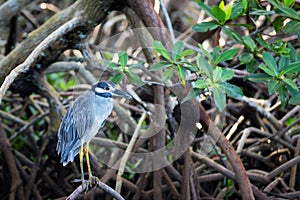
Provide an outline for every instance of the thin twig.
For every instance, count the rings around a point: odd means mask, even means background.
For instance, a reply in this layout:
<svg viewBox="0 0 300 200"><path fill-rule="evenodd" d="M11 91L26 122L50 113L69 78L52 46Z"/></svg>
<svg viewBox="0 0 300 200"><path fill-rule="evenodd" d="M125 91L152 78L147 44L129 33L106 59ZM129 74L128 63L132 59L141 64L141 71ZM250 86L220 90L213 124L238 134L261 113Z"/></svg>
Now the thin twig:
<svg viewBox="0 0 300 200"><path fill-rule="evenodd" d="M138 136L139 131L142 125L142 124L146 117L146 112L144 112L141 117L138 124L137 124L136 128L134 132L127 148L121 160L120 165L117 176L116 184L115 188L118 193L122 192L121 191L122 185L122 175L123 175L126 164L127 161L129 157Z"/></svg>
<svg viewBox="0 0 300 200"><path fill-rule="evenodd" d="M173 29L171 20L168 13L163 0L160 0L160 4L163 14L165 17L166 22L169 32L172 42L175 43L175 37Z"/></svg>

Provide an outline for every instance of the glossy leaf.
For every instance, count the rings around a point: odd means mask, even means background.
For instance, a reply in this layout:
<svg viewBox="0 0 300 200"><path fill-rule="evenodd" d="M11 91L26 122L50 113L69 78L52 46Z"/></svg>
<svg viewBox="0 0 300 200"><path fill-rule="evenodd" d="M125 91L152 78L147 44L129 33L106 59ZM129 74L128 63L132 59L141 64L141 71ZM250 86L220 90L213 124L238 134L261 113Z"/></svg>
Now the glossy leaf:
<svg viewBox="0 0 300 200"><path fill-rule="evenodd" d="M243 37L244 44L252 51L250 52L254 52L256 48L256 46L255 41L249 36L247 35Z"/></svg>
<svg viewBox="0 0 300 200"><path fill-rule="evenodd" d="M288 7L294 3L296 1L294 0L283 0L284 5L287 7Z"/></svg>
<svg viewBox="0 0 300 200"><path fill-rule="evenodd" d="M275 60L273 56L269 53L265 52L263 52L263 58L262 58L267 65L267 66L269 70L265 71L267 73L272 76L274 76L278 75L277 65ZM271 75L272 74L274 75Z"/></svg>
<svg viewBox="0 0 300 200"><path fill-rule="evenodd" d="M236 2L232 7L231 16L230 14L230 19L234 19L238 17L246 11L246 9L244 9L244 5L240 2Z"/></svg>
<svg viewBox="0 0 300 200"><path fill-rule="evenodd" d="M238 51L238 48L234 48L236 49L231 49L224 52L216 59L215 63L217 64L228 60L232 60L236 55Z"/></svg>
<svg viewBox="0 0 300 200"><path fill-rule="evenodd" d="M300 21L290 20L292 21L290 21L285 25L283 29L285 33L289 34L293 34L300 31Z"/></svg>
<svg viewBox="0 0 300 200"><path fill-rule="evenodd" d="M203 23L195 24L192 28L193 30L197 32L207 32L207 31L216 29L219 26L216 23L212 22L201 22Z"/></svg>
<svg viewBox="0 0 300 200"><path fill-rule="evenodd" d="M233 98L237 98L236 99L241 97L243 96L243 92L242 91L238 86L231 84L227 82L224 82L223 84L225 91L227 95Z"/></svg>
<svg viewBox="0 0 300 200"><path fill-rule="evenodd" d="M155 63L151 65L149 70L152 71L156 71L164 69L168 67L172 66L172 64L167 62L158 62L160 63Z"/></svg>
<svg viewBox="0 0 300 200"><path fill-rule="evenodd" d="M185 85L186 83L185 79L185 75L184 71L179 64L178 66L177 64L177 72L182 84Z"/></svg>
<svg viewBox="0 0 300 200"><path fill-rule="evenodd" d="M121 66L124 67L127 65L128 60L128 56L127 52L122 51L118 53L119 61Z"/></svg>
<svg viewBox="0 0 300 200"><path fill-rule="evenodd" d="M211 17L215 19L216 19L212 12L212 11L211 7L207 6L207 4L200 2L198 2L198 4L202 10L204 10L205 13Z"/></svg>
<svg viewBox="0 0 300 200"><path fill-rule="evenodd" d="M119 73L110 78L110 81L116 84L119 84L123 78L125 74L123 73Z"/></svg>
<svg viewBox="0 0 300 200"><path fill-rule="evenodd" d="M173 68L169 68L164 71L162 75L162 81L165 82L171 78L174 72L174 68L172 67Z"/></svg>
<svg viewBox="0 0 300 200"><path fill-rule="evenodd" d="M283 78L285 79L282 79L284 83L286 83L291 89L295 91L299 91L297 84L292 81L292 80L288 78Z"/></svg>
<svg viewBox="0 0 300 200"><path fill-rule="evenodd" d="M106 66L116 71L122 71L122 68L118 65L115 63L114 62L105 60L104 62Z"/></svg>
<svg viewBox="0 0 300 200"><path fill-rule="evenodd" d="M212 66L208 63L202 55L198 54L197 59L197 66L199 69L199 71L203 71L208 77L212 78L213 70Z"/></svg>
<svg viewBox="0 0 300 200"><path fill-rule="evenodd" d="M195 83L195 86L193 87L203 89L208 87L207 82L207 81L202 79L198 79Z"/></svg>
<svg viewBox="0 0 300 200"><path fill-rule="evenodd" d="M292 63L288 65L280 72L280 76L285 74L300 73L300 61L299 61Z"/></svg>
<svg viewBox="0 0 300 200"><path fill-rule="evenodd" d="M280 85L278 89L278 92L281 103L281 107L284 108L286 105L288 101L288 97L286 88L282 85Z"/></svg>
<svg viewBox="0 0 300 200"><path fill-rule="evenodd" d="M224 23L225 21L225 12L222 10L217 6L213 6L212 8L212 12L214 16L219 22Z"/></svg>
<svg viewBox="0 0 300 200"><path fill-rule="evenodd" d="M195 53L193 50L188 49L183 51L179 54L180 58L183 57L191 55Z"/></svg>
<svg viewBox="0 0 300 200"><path fill-rule="evenodd" d="M230 19L231 14L232 12L232 8L230 4L228 4L226 9L225 10L225 20L226 22L229 18Z"/></svg>
<svg viewBox="0 0 300 200"><path fill-rule="evenodd" d="M215 83L219 81L223 81L222 78L222 68L218 67L217 66L215 70L213 70L213 82L215 82Z"/></svg>
<svg viewBox="0 0 300 200"><path fill-rule="evenodd" d="M241 64L243 64L250 63L254 58L253 54L251 53L244 52L243 54L242 52L241 56L240 54L238 58L239 58Z"/></svg>
<svg viewBox="0 0 300 200"><path fill-rule="evenodd" d="M299 93L295 95L294 95L290 98L289 103L295 105L300 105L300 93Z"/></svg>
<svg viewBox="0 0 300 200"><path fill-rule="evenodd" d="M181 100L181 104L193 99L201 94L201 90L196 88L192 88L194 89L191 89L187 96L185 97Z"/></svg>
<svg viewBox="0 0 300 200"><path fill-rule="evenodd" d="M140 78L137 74L131 71L127 71L129 72L126 72L126 74L129 80L135 82L137 84L142 85L143 83Z"/></svg>
<svg viewBox="0 0 300 200"><path fill-rule="evenodd" d="M273 77L271 77L268 75L264 73L257 73L255 74L250 74L250 75L245 77L245 79L247 79L254 82L259 82L257 83L262 82L263 82L268 80L272 78Z"/></svg>
<svg viewBox="0 0 300 200"><path fill-rule="evenodd" d="M213 98L216 105L218 109L222 111L226 106L226 97L225 93L221 88L220 86L216 85L217 86L212 88L213 94Z"/></svg>
<svg viewBox="0 0 300 200"><path fill-rule="evenodd" d="M257 67L260 69L261 69L270 76L274 76L277 74L274 74L272 70L271 70L265 65L261 64Z"/></svg>
<svg viewBox="0 0 300 200"><path fill-rule="evenodd" d="M227 69L223 70L225 69L222 70L221 79L222 81L229 80L233 78L234 74L234 72L233 71L229 69Z"/></svg>
<svg viewBox="0 0 300 200"><path fill-rule="evenodd" d="M271 79L267 85L268 91L270 95L277 91L280 85L279 81L272 79Z"/></svg>
<svg viewBox="0 0 300 200"><path fill-rule="evenodd" d="M154 50L158 53L163 57L168 60L171 61L171 58L169 53L165 48L160 41L154 41L153 44Z"/></svg>
<svg viewBox="0 0 300 200"><path fill-rule="evenodd" d="M172 57L175 61L176 60L181 56L179 56L180 54L184 49L184 43L181 41L177 41L174 45L172 51Z"/></svg>

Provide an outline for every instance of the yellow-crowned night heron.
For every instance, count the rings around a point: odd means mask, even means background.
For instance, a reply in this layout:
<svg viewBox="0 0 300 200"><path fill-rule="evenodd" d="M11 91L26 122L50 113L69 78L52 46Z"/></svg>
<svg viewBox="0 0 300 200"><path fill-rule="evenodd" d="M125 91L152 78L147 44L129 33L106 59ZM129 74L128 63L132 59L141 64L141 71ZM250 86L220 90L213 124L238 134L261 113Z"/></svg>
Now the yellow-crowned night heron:
<svg viewBox="0 0 300 200"><path fill-rule="evenodd" d="M69 108L62 121L58 133L58 141L56 149L61 156L61 162L64 166L68 164L68 162L73 162L75 156L79 153L81 173L81 178L82 182L84 181L83 162L83 154L85 154L88 171L89 179L92 180L92 174L91 172L88 154L88 149L89 143L93 137L97 134L98 130L103 126L107 118L111 114L113 107L113 96L120 96L131 99L130 95L126 93L115 88L115 86L112 82L101 81L96 84L89 90L80 95Z"/></svg>

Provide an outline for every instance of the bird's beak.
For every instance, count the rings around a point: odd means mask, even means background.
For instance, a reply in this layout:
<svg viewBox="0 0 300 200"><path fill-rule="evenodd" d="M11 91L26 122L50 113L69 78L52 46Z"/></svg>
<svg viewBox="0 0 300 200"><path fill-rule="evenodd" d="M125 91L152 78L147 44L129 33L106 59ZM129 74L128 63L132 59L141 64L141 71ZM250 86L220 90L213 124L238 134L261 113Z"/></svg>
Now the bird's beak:
<svg viewBox="0 0 300 200"><path fill-rule="evenodd" d="M132 99L131 95L123 91L116 89L115 88L112 92L114 96L118 96L127 98L128 99Z"/></svg>

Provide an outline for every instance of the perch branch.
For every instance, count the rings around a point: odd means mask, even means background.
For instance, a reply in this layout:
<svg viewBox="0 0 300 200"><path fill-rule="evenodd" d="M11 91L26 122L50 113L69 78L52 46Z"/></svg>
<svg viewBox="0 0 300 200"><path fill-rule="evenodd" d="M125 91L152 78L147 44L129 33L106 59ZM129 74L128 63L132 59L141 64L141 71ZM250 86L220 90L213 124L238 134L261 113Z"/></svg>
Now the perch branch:
<svg viewBox="0 0 300 200"><path fill-rule="evenodd" d="M27 58L24 62L19 65L14 69L11 72L5 79L0 89L0 104L2 101L2 99L4 95L9 88L10 86L20 74L27 72L32 66L31 66L41 53L47 48L55 41L58 40L61 35L71 30L72 30L81 23L81 18L79 17L74 17L74 18L70 20L64 24L44 39L32 52Z"/></svg>

